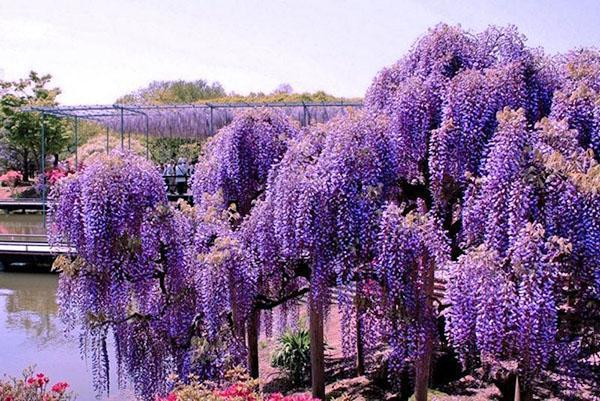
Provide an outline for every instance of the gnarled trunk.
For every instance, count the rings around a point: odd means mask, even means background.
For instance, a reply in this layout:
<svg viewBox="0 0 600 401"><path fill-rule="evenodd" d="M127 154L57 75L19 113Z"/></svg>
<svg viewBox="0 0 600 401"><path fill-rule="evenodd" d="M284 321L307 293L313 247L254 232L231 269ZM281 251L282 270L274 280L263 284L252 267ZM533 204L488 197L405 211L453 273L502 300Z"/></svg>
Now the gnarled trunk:
<svg viewBox="0 0 600 401"><path fill-rule="evenodd" d="M357 308L356 319L356 370L357 376L361 376L365 374L364 344L362 337L362 321L359 308Z"/></svg>
<svg viewBox="0 0 600 401"><path fill-rule="evenodd" d="M309 319L310 341L311 371L311 380L312 396L325 401L324 345L323 328L323 317L321 308L315 304L315 302L311 293L309 305Z"/></svg>
<svg viewBox="0 0 600 401"><path fill-rule="evenodd" d="M247 335L248 357L248 367L251 377L255 379L259 377L259 361L258 348L259 326L259 316L260 312L256 310L251 313L251 314L248 320L247 327Z"/></svg>

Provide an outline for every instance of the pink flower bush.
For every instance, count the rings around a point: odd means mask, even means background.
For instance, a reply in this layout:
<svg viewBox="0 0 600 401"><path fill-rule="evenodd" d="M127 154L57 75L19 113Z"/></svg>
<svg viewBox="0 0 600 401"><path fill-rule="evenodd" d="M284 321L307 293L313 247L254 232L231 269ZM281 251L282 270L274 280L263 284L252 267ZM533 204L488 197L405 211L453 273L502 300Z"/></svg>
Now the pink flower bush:
<svg viewBox="0 0 600 401"><path fill-rule="evenodd" d="M61 179L67 176L69 172L60 167L56 167L46 172L46 178L49 185L53 185Z"/></svg>
<svg viewBox="0 0 600 401"><path fill-rule="evenodd" d="M4 174L0 176L0 183L5 186L9 187L11 190L13 193L16 187L23 179L23 176L20 171L10 170Z"/></svg>
<svg viewBox="0 0 600 401"><path fill-rule="evenodd" d="M224 400L230 400L257 401L257 397L252 388L246 383L235 383L226 388L225 390L217 391L214 394Z"/></svg>
<svg viewBox="0 0 600 401"><path fill-rule="evenodd" d="M320 401L307 394L295 395L291 395L285 396L279 393L275 393L270 395L264 400L267 401Z"/></svg>
<svg viewBox="0 0 600 401"><path fill-rule="evenodd" d="M164 397L157 396L154 401L182 401L186 400L203 401L320 401L307 394L295 395L284 395L280 393L266 394L261 393L258 388L259 382L250 378L242 369L237 368L225 373L229 384L222 387L215 387L214 383L199 382L196 377L191 377L188 383L176 382L174 390Z"/></svg>
<svg viewBox="0 0 600 401"><path fill-rule="evenodd" d="M69 384L65 382L58 382L49 387L50 378L42 373L32 374L31 368L23 373L23 378L17 379L18 378L5 377L0 380L0 401L68 401L73 400L73 396L71 392L67 391ZM173 400L165 400L168 401L175 401Z"/></svg>
<svg viewBox="0 0 600 401"><path fill-rule="evenodd" d="M69 384L65 382L57 382L57 383L53 385L51 389L52 391L53 392L61 394L64 393L69 386Z"/></svg>

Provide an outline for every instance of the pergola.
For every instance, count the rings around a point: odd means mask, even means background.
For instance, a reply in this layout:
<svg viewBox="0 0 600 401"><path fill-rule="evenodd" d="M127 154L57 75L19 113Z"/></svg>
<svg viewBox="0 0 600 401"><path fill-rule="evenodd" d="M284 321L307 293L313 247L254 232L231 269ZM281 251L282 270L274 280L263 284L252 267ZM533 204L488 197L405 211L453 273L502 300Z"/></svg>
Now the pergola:
<svg viewBox="0 0 600 401"><path fill-rule="evenodd" d="M259 108L275 108L280 109L291 118L297 120L303 126L326 121L338 114L343 113L349 108L361 108L363 103L355 102L283 102L281 103L213 103L191 104L149 105L134 105L126 104L63 106L47 107L37 106L26 109L30 111L40 112L42 116L51 116L70 119L74 120L75 152L75 158L77 164L78 130L78 120L86 120L93 121L107 128L107 141L109 130L120 133L121 141L121 148L125 148L125 137L127 133L129 147L132 133L142 134L146 136L194 138L198 139L211 136L220 128L228 124L232 119L235 112L242 109ZM42 124L41 133L43 143L44 132ZM148 158L148 148L145 154Z"/></svg>
<svg viewBox="0 0 600 401"><path fill-rule="evenodd" d="M23 111L40 112L42 121L40 130L41 148L41 176L45 182L45 136L43 120L47 116L73 120L74 128L75 166L78 162L78 128L80 120L92 121L106 127L106 148L109 152L109 134L111 130L120 134L120 147L125 150L125 137L129 138L126 147L131 148L131 133L142 134L146 137L146 158L149 157L148 140L150 136L161 137L177 137L193 139L199 139L211 136L220 128L230 123L236 111L255 108L273 108L280 109L291 118L299 121L301 126L325 122L336 115L347 112L348 108L362 108L362 102L289 102L267 103L213 103L191 104L150 105L128 104L59 106L48 107L44 106L29 107ZM45 185L42 185L42 203L46 201Z"/></svg>

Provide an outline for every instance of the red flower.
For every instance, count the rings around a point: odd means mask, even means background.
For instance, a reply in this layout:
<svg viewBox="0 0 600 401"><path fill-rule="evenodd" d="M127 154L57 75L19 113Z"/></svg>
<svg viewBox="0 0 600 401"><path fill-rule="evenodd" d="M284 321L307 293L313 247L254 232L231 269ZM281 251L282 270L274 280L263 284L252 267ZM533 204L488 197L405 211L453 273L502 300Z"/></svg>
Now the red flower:
<svg viewBox="0 0 600 401"><path fill-rule="evenodd" d="M9 395L5 397L4 401L14 401L14 399L12 395Z"/></svg>
<svg viewBox="0 0 600 401"><path fill-rule="evenodd" d="M157 396L155 401L177 401L177 395L174 393L170 393L165 397L163 397Z"/></svg>
<svg viewBox="0 0 600 401"><path fill-rule="evenodd" d="M51 390L56 393L63 393L69 386L69 384L65 382L58 382L52 386Z"/></svg>
<svg viewBox="0 0 600 401"><path fill-rule="evenodd" d="M239 384L234 384L224 390L215 392L215 395L225 398L225 400L234 400L232 399L243 401L256 401L255 397L252 390L247 386L237 383Z"/></svg>

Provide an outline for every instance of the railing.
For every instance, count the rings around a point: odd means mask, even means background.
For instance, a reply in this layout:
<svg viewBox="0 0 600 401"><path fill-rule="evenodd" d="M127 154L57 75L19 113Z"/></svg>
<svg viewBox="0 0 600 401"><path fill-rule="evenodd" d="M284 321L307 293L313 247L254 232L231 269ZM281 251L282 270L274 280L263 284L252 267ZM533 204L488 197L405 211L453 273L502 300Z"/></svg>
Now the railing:
<svg viewBox="0 0 600 401"><path fill-rule="evenodd" d="M42 233L38 234L20 233L0 233L0 242L27 242L38 243L47 242L47 235Z"/></svg>
<svg viewBox="0 0 600 401"><path fill-rule="evenodd" d="M52 256L57 254L66 253L72 254L76 253L74 248L64 245L52 246L48 243L46 234L24 234L12 233L8 234L2 233L0 236L0 255L20 255L43 256Z"/></svg>

